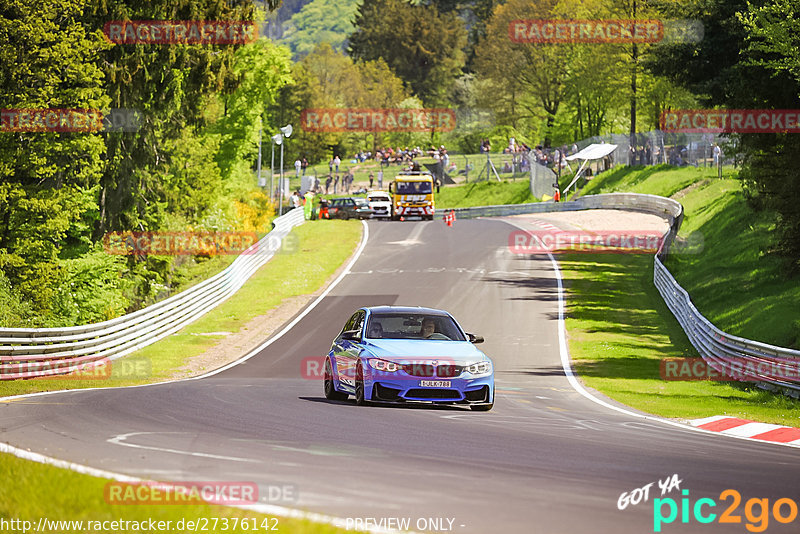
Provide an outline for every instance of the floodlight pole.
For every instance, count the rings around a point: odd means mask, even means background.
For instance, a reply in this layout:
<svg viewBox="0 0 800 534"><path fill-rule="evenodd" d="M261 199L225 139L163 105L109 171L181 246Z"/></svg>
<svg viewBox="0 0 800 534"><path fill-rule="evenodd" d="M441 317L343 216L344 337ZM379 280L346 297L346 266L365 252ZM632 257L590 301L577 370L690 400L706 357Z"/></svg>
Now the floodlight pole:
<svg viewBox="0 0 800 534"><path fill-rule="evenodd" d="M280 169L279 188L279 192L278 196L279 200L279 216L283 215L282 214L283 196L283 190L284 186L283 182L284 178L284 172L283 168L284 164L283 158L284 152L284 143L281 143L280 158Z"/></svg>
<svg viewBox="0 0 800 534"><path fill-rule="evenodd" d="M258 186L262 187L261 169L262 157L262 142L263 124L259 130L258 156L257 170L257 174Z"/></svg>
<svg viewBox="0 0 800 534"><path fill-rule="evenodd" d="M270 188L270 199L274 201L274 173L275 153L274 149L275 143L273 138L272 143L271 169Z"/></svg>

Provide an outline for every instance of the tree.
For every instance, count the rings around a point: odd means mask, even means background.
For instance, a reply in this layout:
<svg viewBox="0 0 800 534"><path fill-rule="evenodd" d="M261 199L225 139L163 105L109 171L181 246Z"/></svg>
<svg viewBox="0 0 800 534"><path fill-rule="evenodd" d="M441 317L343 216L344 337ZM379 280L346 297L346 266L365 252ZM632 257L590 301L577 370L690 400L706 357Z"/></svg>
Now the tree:
<svg viewBox="0 0 800 534"><path fill-rule="evenodd" d="M118 44L107 51L102 62L105 68L107 93L111 98L111 107L139 110L143 117L142 126L136 134L116 133L106 135L105 169L99 198L101 219L95 238L110 230L149 229L159 227L162 213L158 207L164 193L160 177L166 170L170 156L166 149L170 141L180 138L185 127L202 127L206 121L206 107L216 92L232 94L239 82L232 68L233 55L238 45L212 44L132 45ZM112 0L97 5L87 23L101 29L107 20L210 20L227 21L254 20L254 8L251 2L230 3L213 0L198 0L182 3L160 0L142 3L122 0Z"/></svg>
<svg viewBox="0 0 800 534"><path fill-rule="evenodd" d="M560 106L566 96L566 81L571 48L566 45L512 42L508 26L515 20L558 18L557 0L544 0L532 3L527 0L510 0L497 7L487 29L487 36L478 46L475 63L476 70L479 76L489 81L491 89L488 98L495 103L493 107L497 112L499 122L518 128L521 123L528 123L528 128L532 128L531 124L544 117L546 121L545 145L549 146L553 127Z"/></svg>
<svg viewBox="0 0 800 534"><path fill-rule="evenodd" d="M88 132L66 133L9 131L0 133L0 267L12 288L11 292L30 305L34 313L46 313L50 308L52 297L62 278L57 260L69 235L77 240L86 239L92 228L84 223L84 215L97 211L94 198L102 171L100 156L104 148L101 134ZM0 5L0 101L6 109L67 108L103 109L109 102L103 91L103 72L99 67L101 54L108 47L99 31L91 31L82 22L89 0L75 1L9 0Z"/></svg>
<svg viewBox="0 0 800 534"><path fill-rule="evenodd" d="M463 49L466 44L466 30L454 12L441 14L432 6L415 5L408 0L364 0L358 11L355 21L355 32L351 35L348 50L353 59L364 61L382 59L405 84L416 95L429 107L445 105L454 80L461 72L465 59Z"/></svg>
<svg viewBox="0 0 800 534"><path fill-rule="evenodd" d="M354 31L353 18L358 8L360 0L340 0L336 2L330 2L326 0L312 0L290 19L287 30L284 34L280 42L289 46L296 61L313 51L316 45L323 42L328 43L336 50L342 51L346 49L348 36Z"/></svg>
<svg viewBox="0 0 800 534"><path fill-rule="evenodd" d="M315 108L387 108L396 107L408 96L402 82L391 70L383 60L354 62L350 57L333 49L329 43L320 43L315 50L293 66L292 75L294 82L281 90L276 103L270 112L281 119L276 124L299 124L302 110ZM289 159L303 155L311 161L318 161L332 157L329 146L341 155L346 148L358 149L367 147L369 134L353 134L304 131L298 127L287 147ZM377 133L373 138L373 145L380 145L381 135Z"/></svg>
<svg viewBox="0 0 800 534"><path fill-rule="evenodd" d="M800 54L797 47L797 35L800 6L788 0L769 0L756 7L745 0L689 0L670 4L668 13L678 17L699 19L705 27L705 38L698 43L664 45L648 63L648 68L657 74L669 76L694 93L709 107L769 109L793 109L798 107ZM738 135L738 143L743 163L740 174L750 203L757 208L771 211L777 215L776 241L767 248L785 257L792 272L800 271L800 181L795 170L800 154L800 144L796 134L765 133Z"/></svg>

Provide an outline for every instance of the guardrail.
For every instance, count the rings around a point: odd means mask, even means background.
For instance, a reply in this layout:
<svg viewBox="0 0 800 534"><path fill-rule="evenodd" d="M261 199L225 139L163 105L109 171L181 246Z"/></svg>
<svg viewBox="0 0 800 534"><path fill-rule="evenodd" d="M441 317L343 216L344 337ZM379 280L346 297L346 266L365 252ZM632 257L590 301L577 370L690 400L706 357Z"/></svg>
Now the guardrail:
<svg viewBox="0 0 800 534"><path fill-rule="evenodd" d="M138 311L107 321L80 326L60 328L0 328L0 380L6 380L66 374L101 360L114 360L160 340L196 320L232 295L263 265L280 249L283 239L292 228L304 223L303 210L295 209L275 220L272 231L237 257L228 267L216 275L182 292Z"/></svg>
<svg viewBox="0 0 800 534"><path fill-rule="evenodd" d="M695 307L685 289L681 287L656 255L654 269L654 282L665 302L682 327L691 342L706 362L722 376L731 377L738 377L755 382L768 389L779 389L795 397L800 393L800 377L798 373L800 362L800 351L775 346L734 336L721 330L703 316Z"/></svg>
<svg viewBox="0 0 800 534"><path fill-rule="evenodd" d="M677 201L659 196L629 193L614 193L588 196L561 203L546 202L515 205L504 205L454 209L457 219L539 213L573 211L589 209L622 209L640 211L665 216L670 222L670 228L663 240L662 248L654 259L654 283L668 307L676 318L692 344L708 365L724 376L740 377L753 382L766 389L777 389L792 396L800 396L800 351L771 345L728 334L717 327L702 315L693 304L687 291L681 287L661 261L667 255L683 220L683 207ZM440 218L451 210L440 210L436 216Z"/></svg>

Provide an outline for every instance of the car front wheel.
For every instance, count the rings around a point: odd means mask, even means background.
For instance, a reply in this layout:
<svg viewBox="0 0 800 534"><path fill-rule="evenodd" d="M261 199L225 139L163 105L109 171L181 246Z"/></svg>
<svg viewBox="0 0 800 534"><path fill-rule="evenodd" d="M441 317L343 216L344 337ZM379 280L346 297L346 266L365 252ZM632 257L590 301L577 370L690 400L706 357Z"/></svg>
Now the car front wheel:
<svg viewBox="0 0 800 534"><path fill-rule="evenodd" d="M355 394L356 404L360 406L366 406L370 404L365 398L365 388L363 374L363 368L359 362L356 372L355 387Z"/></svg>
<svg viewBox="0 0 800 534"><path fill-rule="evenodd" d="M344 400L349 396L345 393L340 392L336 390L333 381L331 364L329 359L326 359L324 371L324 389L325 397L330 400Z"/></svg>

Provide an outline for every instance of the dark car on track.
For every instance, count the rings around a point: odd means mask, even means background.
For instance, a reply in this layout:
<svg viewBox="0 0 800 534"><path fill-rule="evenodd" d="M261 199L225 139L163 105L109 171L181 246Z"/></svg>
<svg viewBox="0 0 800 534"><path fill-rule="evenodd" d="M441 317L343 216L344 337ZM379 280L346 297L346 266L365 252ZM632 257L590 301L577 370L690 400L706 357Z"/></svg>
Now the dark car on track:
<svg viewBox="0 0 800 534"><path fill-rule="evenodd" d="M336 198L328 201L328 209L329 219L337 218L346 220L352 218L367 219L372 216L373 211L369 206L365 199L350 197Z"/></svg>

